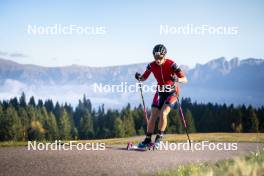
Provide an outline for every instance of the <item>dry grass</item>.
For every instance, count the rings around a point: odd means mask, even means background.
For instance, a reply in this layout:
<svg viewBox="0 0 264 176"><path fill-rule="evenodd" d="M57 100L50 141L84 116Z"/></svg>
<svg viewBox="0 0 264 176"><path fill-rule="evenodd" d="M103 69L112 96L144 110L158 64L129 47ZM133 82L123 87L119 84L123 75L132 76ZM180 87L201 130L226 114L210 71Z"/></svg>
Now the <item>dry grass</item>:
<svg viewBox="0 0 264 176"><path fill-rule="evenodd" d="M214 164L202 163L183 165L179 166L175 169L174 170L162 171L156 174L158 176L263 176L264 174L264 150L262 150L255 153L250 154L249 156L243 157L239 157L232 160L226 160L220 161Z"/></svg>

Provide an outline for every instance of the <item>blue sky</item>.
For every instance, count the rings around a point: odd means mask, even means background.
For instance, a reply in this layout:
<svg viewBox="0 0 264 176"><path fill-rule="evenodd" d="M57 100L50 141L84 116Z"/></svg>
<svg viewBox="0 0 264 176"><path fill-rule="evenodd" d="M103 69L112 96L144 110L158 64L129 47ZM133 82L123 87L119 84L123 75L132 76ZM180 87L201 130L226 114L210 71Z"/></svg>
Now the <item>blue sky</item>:
<svg viewBox="0 0 264 176"><path fill-rule="evenodd" d="M36 64L46 66L62 66L74 64L92 66L104 66L130 64L135 63L149 62L153 59L151 53L154 45L158 43L164 43L168 49L168 55L180 64L188 65L192 67L197 63L204 63L212 59L224 56L228 59L238 57L242 59L250 57L260 58L264 58L263 41L264 21L263 23L264 11L264 3L260 0L233 0L211 1L207 0L187 1L166 0L162 1L149 0L119 1L104 0L94 1L48 1L50 0L42 1L13 1L1 0L0 5L0 58L4 58L27 64ZM27 29L28 25L51 26L55 24L68 25L88 26L92 27L99 26L105 27L106 34L102 35L79 35L75 34L71 35L31 35L27 33ZM192 23L195 26L207 25L215 27L220 26L230 27L234 26L238 28L238 35L190 35L176 34L160 35L160 25L167 25L171 27L180 26L185 26Z"/></svg>

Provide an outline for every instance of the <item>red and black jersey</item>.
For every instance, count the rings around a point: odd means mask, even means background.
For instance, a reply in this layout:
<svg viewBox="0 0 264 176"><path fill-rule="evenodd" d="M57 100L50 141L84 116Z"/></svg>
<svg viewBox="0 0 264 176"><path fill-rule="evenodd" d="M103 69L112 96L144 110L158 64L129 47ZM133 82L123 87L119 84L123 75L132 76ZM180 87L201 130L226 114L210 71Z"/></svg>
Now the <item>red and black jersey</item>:
<svg viewBox="0 0 264 176"><path fill-rule="evenodd" d="M177 77L181 78L185 76L183 72L177 64L173 61L167 58L166 58L165 62L161 65L156 64L155 60L149 64L148 64L147 68L142 76L144 80L148 78L152 72L154 76L158 83L158 86L169 85L174 85L174 81L173 78ZM168 93L161 93L157 91L153 99L152 107L156 107L159 109L161 109L164 103L169 105L172 106L174 105L180 92L179 86L175 86L175 91Z"/></svg>
<svg viewBox="0 0 264 176"><path fill-rule="evenodd" d="M158 85L173 85L174 83L172 78L176 76L180 78L184 77L184 74L180 68L175 62L171 60L166 58L164 63L161 65L156 64L156 62L154 61L149 64L148 64L147 68L142 76L145 80L146 79L149 77L150 73L153 73L154 77L155 77L158 83Z"/></svg>

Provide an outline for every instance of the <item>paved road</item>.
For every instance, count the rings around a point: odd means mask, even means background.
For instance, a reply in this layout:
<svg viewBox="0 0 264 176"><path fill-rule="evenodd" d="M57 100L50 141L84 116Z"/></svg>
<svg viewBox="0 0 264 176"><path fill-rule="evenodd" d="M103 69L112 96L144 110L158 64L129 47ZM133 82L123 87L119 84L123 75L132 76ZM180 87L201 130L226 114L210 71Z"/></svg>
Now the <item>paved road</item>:
<svg viewBox="0 0 264 176"><path fill-rule="evenodd" d="M251 151L255 151L264 147L264 144L250 143L238 143L238 151L193 151L195 152L187 151L149 151L145 152L137 151L128 151L124 149L125 146L116 145L114 146L109 146L103 151L71 150L73 151L39 151L27 150L27 147L4 147L0 148L0 175L24 176L36 175L43 176L41 175L55 176L64 175L62 176L81 175L105 175L103 176L112 175L133 175L148 174L152 175L157 171L171 168L175 168L179 164L184 164L190 162L208 161L213 162L218 160L230 158L235 156L247 154Z"/></svg>

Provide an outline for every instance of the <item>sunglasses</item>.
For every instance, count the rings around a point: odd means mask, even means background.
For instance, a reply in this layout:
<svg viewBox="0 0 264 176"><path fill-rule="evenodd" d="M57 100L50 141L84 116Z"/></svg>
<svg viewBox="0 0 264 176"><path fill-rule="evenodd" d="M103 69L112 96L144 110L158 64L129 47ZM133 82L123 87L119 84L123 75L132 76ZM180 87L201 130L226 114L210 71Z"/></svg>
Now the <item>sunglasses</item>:
<svg viewBox="0 0 264 176"><path fill-rule="evenodd" d="M155 55L154 58L156 60L162 60L164 57L164 55Z"/></svg>

